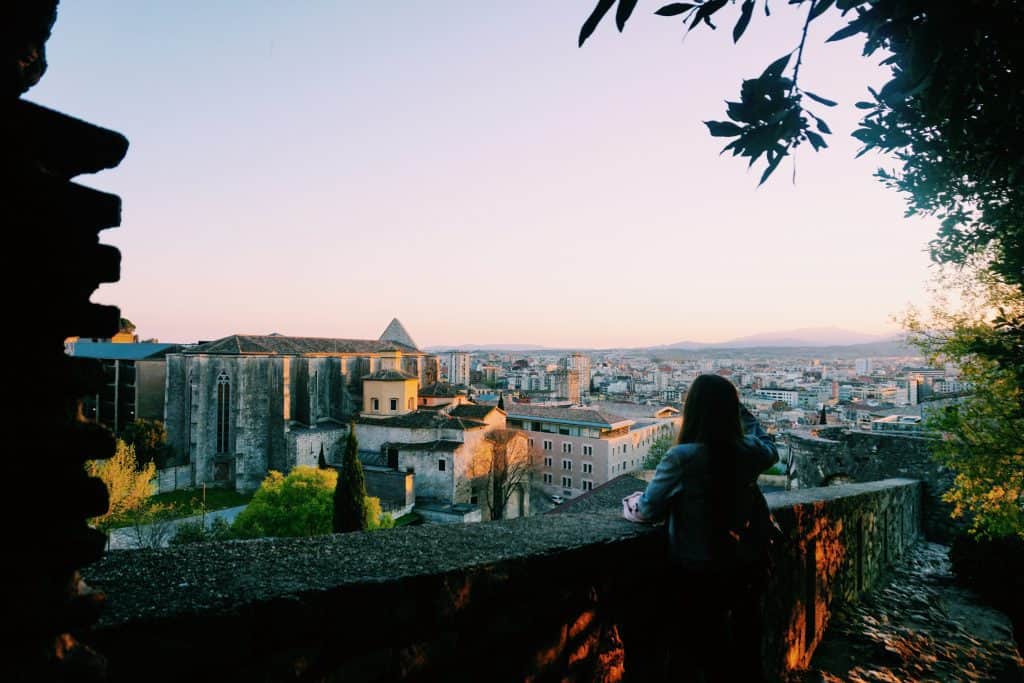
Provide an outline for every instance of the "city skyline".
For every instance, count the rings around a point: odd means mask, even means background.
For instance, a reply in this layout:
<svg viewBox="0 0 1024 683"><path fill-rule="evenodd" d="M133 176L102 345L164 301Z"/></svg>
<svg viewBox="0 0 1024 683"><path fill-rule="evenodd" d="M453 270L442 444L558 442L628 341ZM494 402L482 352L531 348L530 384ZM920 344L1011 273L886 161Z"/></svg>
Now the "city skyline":
<svg viewBox="0 0 1024 683"><path fill-rule="evenodd" d="M591 3L524 3L500 9L453 3L385 12L377 8L303 6L281 17L272 3L255 3L241 16L227 2L140 9L108 1L85 8L66 4L48 47L51 71L30 97L124 131L133 144L122 167L94 179L96 186L124 196L124 226L103 236L125 254L121 284L101 287L94 300L118 303L144 336L184 342L249 332L374 338L394 315L415 331L421 346L526 342L547 346L605 348L716 341L783 329L832 325L869 333L897 332L888 317L923 299L933 221L904 219L902 199L870 178L879 158L854 159L854 102L883 77L849 45L814 45L803 68L806 87L843 103L827 115L835 133L825 153L799 152L795 186L787 163L765 187L735 159L718 156L722 141L710 138L701 121L721 117L724 99L797 40L799 16L782 8L768 20L758 16L740 45L732 46L726 31L695 31L680 45L678 25L640 10L626 35L604 25L581 51L574 42Z"/></svg>

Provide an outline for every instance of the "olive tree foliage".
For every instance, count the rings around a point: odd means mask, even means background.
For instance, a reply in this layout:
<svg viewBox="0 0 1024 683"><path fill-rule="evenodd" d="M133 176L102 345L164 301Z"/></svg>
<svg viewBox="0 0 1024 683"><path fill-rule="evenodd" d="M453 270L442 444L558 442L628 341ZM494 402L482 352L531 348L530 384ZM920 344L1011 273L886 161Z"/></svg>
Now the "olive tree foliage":
<svg viewBox="0 0 1024 683"><path fill-rule="evenodd" d="M139 467L134 447L118 439L114 454L110 459L85 462L85 469L90 476L99 478L107 487L109 498L109 507L106 513L90 520L98 528L104 530L132 520L132 515L143 512L147 508L149 499L153 492L153 482L156 472L155 464L151 462Z"/></svg>
<svg viewBox="0 0 1024 683"><path fill-rule="evenodd" d="M912 340L933 363L953 363L960 368L962 380L974 384L971 393L960 403L927 415L927 427L945 435L935 448L936 457L955 473L953 486L943 497L954 506L954 516L967 519L971 534L985 539L1016 535L1024 539L1024 381L1024 339L1005 333L1006 320L1024 318L1024 294L1017 288L1009 286L984 269L969 272L947 273L940 277L930 311L910 310L903 320ZM999 360L1016 356L1016 363ZM956 290L958 301L949 295Z"/></svg>
<svg viewBox="0 0 1024 683"><path fill-rule="evenodd" d="M865 113L853 136L864 144L859 154L874 150L889 155L898 165L875 173L882 182L905 195L908 215L920 214L938 217L941 227L930 245L932 258L939 263L963 264L982 254L991 257L987 267L1012 286L1024 287L1024 184L1024 50L1024 14L1018 1L1000 0L789 0L788 5L806 13L801 34L793 36L793 49L773 62L757 77L742 81L738 100L727 102L727 120L705 122L711 135L731 139L724 149L753 163L763 161L762 184L793 151L805 143L818 150L828 146L824 136L832 133L821 112L838 104L824 95L804 89L800 77L810 23L827 13L839 13L849 21L826 42L856 38L864 41L863 56L880 56L892 78L855 105ZM654 14L682 21L685 32L730 21L734 42L771 12L784 4L779 0L708 0L668 3ZM621 32L639 0L599 0L578 36L581 46L611 9Z"/></svg>
<svg viewBox="0 0 1024 683"><path fill-rule="evenodd" d="M496 520L504 517L508 502L514 493L527 488L532 467L532 461L527 437L519 430L497 429L487 434L474 451L469 474L472 480L472 487L480 495L489 520Z"/></svg>

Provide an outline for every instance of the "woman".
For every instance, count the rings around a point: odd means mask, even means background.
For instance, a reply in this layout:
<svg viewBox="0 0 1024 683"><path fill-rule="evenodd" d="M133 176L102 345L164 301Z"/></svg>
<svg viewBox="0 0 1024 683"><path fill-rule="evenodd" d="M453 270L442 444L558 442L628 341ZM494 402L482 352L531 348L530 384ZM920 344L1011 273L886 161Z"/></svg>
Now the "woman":
<svg viewBox="0 0 1024 683"><path fill-rule="evenodd" d="M735 387L720 375L699 375L688 391L678 444L666 453L646 490L624 499L624 516L636 522L656 522L668 518L669 554L679 580L679 598L682 602L679 646L687 652L681 662L677 652L670 653L673 676L685 670L697 681L701 671L709 681L764 681L761 662L760 601L766 578L767 508L755 481L760 473L778 461L777 449L751 413L740 404Z"/></svg>

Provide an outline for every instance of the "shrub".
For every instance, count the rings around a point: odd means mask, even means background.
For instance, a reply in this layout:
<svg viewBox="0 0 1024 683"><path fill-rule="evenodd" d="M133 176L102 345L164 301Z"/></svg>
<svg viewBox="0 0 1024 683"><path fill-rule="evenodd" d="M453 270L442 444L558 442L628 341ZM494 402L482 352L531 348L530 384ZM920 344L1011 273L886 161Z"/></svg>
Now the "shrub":
<svg viewBox="0 0 1024 683"><path fill-rule="evenodd" d="M333 469L322 470L312 466L297 466L285 477L279 472L271 471L253 497L247 508L240 513L232 527L233 531L241 537L280 536L309 536L331 533L332 506L332 493L338 476Z"/></svg>

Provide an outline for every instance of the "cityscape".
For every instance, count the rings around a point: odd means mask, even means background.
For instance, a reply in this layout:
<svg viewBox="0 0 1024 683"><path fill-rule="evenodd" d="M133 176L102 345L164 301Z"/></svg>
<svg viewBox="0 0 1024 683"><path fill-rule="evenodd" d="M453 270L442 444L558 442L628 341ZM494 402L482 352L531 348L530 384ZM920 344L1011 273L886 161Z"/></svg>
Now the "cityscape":
<svg viewBox="0 0 1024 683"><path fill-rule="evenodd" d="M764 0L331 3L12 0L0 27L4 153L11 317L34 327L15 356L6 477L2 681L112 683L203 681L821 683L1024 681L1024 93L1024 14L1015 2L928 3L915 0Z"/></svg>
<svg viewBox="0 0 1024 683"><path fill-rule="evenodd" d="M179 344L144 341L132 329L109 340L68 339L68 355L101 359L111 382L84 403L86 414L120 434L137 418L165 423L175 486L228 485L243 492L257 489L270 470L316 465L322 451L329 464L340 464L342 442L351 424L355 426L363 465L374 469L368 480L368 494L381 497L385 509L441 521L474 521L525 515L583 495L621 475L652 468L650 446L677 438L688 388L700 374L714 373L734 383L742 402L774 438L783 455L764 485L789 489L801 487L796 464L802 442L825 429L869 433L877 437L934 438L925 418L971 392L955 365L933 366L898 339L841 346L766 346L597 350L519 349L421 349L397 318L374 340L238 335L215 341ZM468 482L481 435L496 429L520 431L526 438L531 470L505 511L481 510L480 492ZM394 477L411 479L396 488Z"/></svg>

